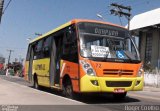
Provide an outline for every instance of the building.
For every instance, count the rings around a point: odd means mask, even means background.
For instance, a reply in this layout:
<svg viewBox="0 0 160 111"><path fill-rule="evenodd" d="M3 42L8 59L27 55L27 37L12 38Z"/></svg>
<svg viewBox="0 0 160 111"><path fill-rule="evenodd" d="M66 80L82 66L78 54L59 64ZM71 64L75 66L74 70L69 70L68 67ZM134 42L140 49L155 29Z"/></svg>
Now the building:
<svg viewBox="0 0 160 111"><path fill-rule="evenodd" d="M160 69L160 8L158 8L141 14L136 15L131 19L130 24L130 30L132 34L138 36L139 38L139 49L142 61L146 64L150 64L153 68L157 68L156 67Z"/></svg>

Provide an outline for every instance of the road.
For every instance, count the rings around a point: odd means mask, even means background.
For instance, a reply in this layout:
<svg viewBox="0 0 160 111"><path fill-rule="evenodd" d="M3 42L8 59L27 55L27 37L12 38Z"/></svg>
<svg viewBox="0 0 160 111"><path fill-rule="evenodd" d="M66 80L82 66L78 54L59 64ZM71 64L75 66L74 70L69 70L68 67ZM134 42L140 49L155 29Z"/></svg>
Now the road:
<svg viewBox="0 0 160 111"><path fill-rule="evenodd" d="M37 106L38 107L37 111L46 110L45 108L53 109L53 108L58 110L59 108L62 110L68 111L76 109L77 110L81 111L84 109L88 111L98 111L96 110L103 111L120 111L118 110L125 111L123 110L129 111L159 111L160 109L160 88L154 88L146 87L145 86L144 91L133 92L129 92L125 100L116 100L111 97L113 96L108 96L100 95L102 96L97 95L91 96L86 96L78 100L73 100L66 98L62 97L59 93L49 89L44 88L41 90L37 90L32 88L30 84L21 78L17 77L10 76L8 77L1 75L0 78L0 104L3 105L9 104L12 105L20 105L19 107L23 107L21 109L26 110L28 107L28 111L29 111L29 108L36 110ZM32 105L33 106L28 106L28 105ZM24 106L20 106L22 105L26 105ZM151 109L149 110L149 108L153 108ZM45 106L48 105L50 106Z"/></svg>

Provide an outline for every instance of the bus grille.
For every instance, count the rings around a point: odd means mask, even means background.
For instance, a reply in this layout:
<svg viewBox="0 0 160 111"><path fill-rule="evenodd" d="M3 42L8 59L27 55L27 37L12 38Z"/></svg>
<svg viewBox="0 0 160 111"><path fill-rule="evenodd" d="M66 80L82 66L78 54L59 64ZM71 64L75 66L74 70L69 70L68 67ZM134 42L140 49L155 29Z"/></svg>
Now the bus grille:
<svg viewBox="0 0 160 111"><path fill-rule="evenodd" d="M135 71L131 70L126 70L112 69L104 69L103 72L104 75L133 75L133 72Z"/></svg>
<svg viewBox="0 0 160 111"><path fill-rule="evenodd" d="M106 86L109 87L130 87L132 83L132 81L106 81Z"/></svg>

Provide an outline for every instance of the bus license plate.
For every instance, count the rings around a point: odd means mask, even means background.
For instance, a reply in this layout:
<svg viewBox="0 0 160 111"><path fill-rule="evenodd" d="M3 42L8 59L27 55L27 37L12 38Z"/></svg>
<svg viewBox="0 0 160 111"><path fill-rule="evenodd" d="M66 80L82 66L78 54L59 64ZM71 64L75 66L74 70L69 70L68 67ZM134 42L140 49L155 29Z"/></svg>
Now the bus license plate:
<svg viewBox="0 0 160 111"><path fill-rule="evenodd" d="M124 93L125 91L125 89L123 88L115 88L114 91L114 93Z"/></svg>

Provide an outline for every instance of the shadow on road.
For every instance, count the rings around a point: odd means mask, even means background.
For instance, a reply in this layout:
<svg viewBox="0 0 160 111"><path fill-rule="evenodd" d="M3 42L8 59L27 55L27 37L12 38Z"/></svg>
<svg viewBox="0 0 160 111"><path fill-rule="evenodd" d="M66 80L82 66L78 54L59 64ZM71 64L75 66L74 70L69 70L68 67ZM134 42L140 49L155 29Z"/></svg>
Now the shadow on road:
<svg viewBox="0 0 160 111"><path fill-rule="evenodd" d="M127 95L125 99L118 100L114 98L113 98L112 94L103 95L97 94L90 94L92 95L86 94L88 95L82 95L75 100L88 104L113 104L111 105L116 104L122 104L127 103L140 102L140 100L133 98L132 98L128 96ZM40 90L46 92L47 92L54 95L61 96L62 96L60 91L57 91L49 88L41 87Z"/></svg>

